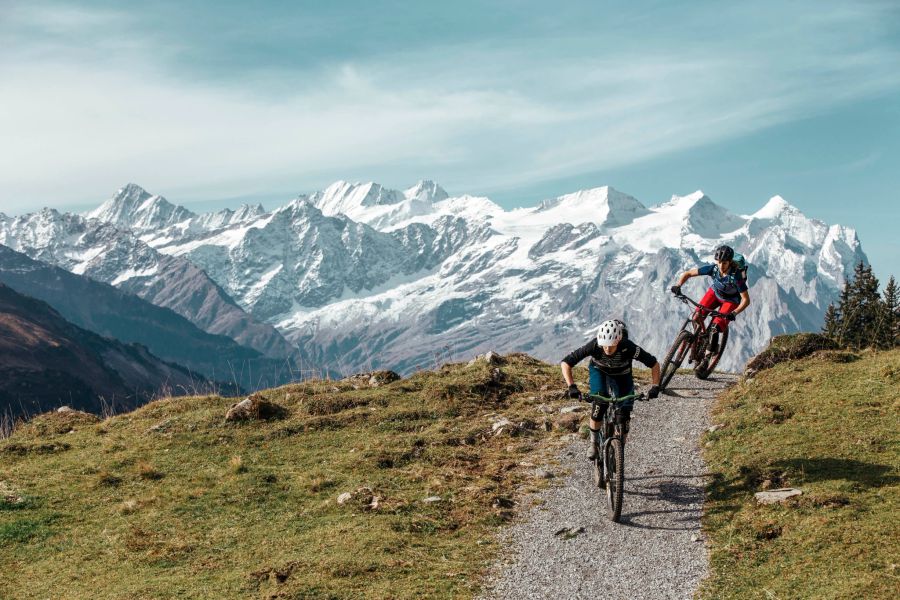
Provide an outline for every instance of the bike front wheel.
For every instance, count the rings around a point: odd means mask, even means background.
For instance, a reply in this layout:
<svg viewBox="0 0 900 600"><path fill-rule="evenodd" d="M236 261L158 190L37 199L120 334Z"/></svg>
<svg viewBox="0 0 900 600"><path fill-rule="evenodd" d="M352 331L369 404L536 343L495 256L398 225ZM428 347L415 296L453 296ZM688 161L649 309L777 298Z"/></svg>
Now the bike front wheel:
<svg viewBox="0 0 900 600"><path fill-rule="evenodd" d="M695 371L695 374L698 379L705 380L712 374L724 352L728 339L728 329L727 329L719 335L721 335L718 352L710 357L708 361L704 361L699 365Z"/></svg>
<svg viewBox="0 0 900 600"><path fill-rule="evenodd" d="M606 493L610 519L614 522L619 522L622 508L624 485L624 454L621 439L613 437L604 447L603 458L605 470Z"/></svg>
<svg viewBox="0 0 900 600"><path fill-rule="evenodd" d="M676 338L669 350L663 362L661 370L660 389L664 390L676 372L683 362L690 349L692 337L690 333L686 331L681 331Z"/></svg>

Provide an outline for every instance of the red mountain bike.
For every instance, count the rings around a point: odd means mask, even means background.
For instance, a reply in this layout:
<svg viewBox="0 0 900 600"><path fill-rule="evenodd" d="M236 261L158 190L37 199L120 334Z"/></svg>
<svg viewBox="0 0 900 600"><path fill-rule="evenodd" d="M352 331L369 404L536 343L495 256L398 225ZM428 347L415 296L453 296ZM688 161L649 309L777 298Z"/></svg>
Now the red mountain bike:
<svg viewBox="0 0 900 600"><path fill-rule="evenodd" d="M707 357L705 352L709 342L709 333L707 318L725 317L725 314L702 306L685 295L682 294L675 296L685 304L693 305L696 309L684 322L668 352L662 364L661 370L660 389L664 390L677 370L687 358L689 364L693 364L696 377L700 379L706 379L713 371L717 365L726 347L728 338L728 329L720 333L719 347L718 352Z"/></svg>

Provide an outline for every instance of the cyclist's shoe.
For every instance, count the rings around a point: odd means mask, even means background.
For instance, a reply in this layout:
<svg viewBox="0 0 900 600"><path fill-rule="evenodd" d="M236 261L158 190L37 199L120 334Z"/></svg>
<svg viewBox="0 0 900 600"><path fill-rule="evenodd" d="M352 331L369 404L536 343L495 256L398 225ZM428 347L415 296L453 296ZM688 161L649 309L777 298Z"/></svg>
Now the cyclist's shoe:
<svg viewBox="0 0 900 600"><path fill-rule="evenodd" d="M589 447L588 459L592 461L598 457L598 447L601 443L600 430L595 430L589 429L590 449Z"/></svg>

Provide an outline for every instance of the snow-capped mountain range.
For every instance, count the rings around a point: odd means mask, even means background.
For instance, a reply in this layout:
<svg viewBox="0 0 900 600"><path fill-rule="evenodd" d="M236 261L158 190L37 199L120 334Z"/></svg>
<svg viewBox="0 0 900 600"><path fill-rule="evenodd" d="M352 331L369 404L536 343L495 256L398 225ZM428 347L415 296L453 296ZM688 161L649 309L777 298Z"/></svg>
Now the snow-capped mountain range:
<svg viewBox="0 0 900 600"><path fill-rule="evenodd" d="M489 349L526 351L553 362L584 341L600 320L616 316L628 322L632 338L661 358L687 312L667 291L681 271L707 262L715 246L728 242L750 261L751 307L736 320L722 368L737 369L777 333L820 328L823 316L857 261L867 261L853 229L808 218L777 195L752 215L734 215L699 191L652 207L607 186L546 200L535 207L506 210L484 197L451 196L434 182L424 181L406 190L392 190L375 183L336 183L322 191L301 196L270 212L257 205L198 215L130 184L84 217L45 210L16 218L0 215L0 242L36 258L130 289L153 302L179 294L179 278L163 278L160 273L193 267L250 315L249 321L274 326L309 362L344 373L382 366L404 372ZM698 297L708 284L698 278L685 287L688 294ZM204 318L182 305L179 312L204 328Z"/></svg>

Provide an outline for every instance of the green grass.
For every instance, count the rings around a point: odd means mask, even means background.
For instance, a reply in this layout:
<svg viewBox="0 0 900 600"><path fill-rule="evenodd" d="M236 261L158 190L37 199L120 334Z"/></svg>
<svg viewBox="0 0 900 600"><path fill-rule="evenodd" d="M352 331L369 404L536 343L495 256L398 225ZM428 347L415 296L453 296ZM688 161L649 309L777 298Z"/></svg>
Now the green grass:
<svg viewBox="0 0 900 600"><path fill-rule="evenodd" d="M347 382L311 382L270 390L262 395L287 409L286 418L233 424L222 419L233 400L213 396L165 399L104 421L53 413L36 418L0 442L0 481L19 492L24 502L0 504L0 598L335 598L469 598L475 594L485 570L498 555L497 529L515 515L520 500L547 483L532 476L533 466L553 459L561 434L545 430L538 404L564 405L556 396L563 386L558 368L520 355L508 357L498 376L488 364L450 365L381 387L354 390ZM495 412L527 427L522 433L492 435L489 415ZM343 506L335 501L343 491L354 494ZM441 502L423 503L424 497L441 496Z"/></svg>
<svg viewBox="0 0 900 600"><path fill-rule="evenodd" d="M778 365L737 386L718 399L712 420L726 427L706 435L705 455L712 477L703 525L711 544L711 574L702 587L700 597L713 599L876 598L900 598L900 370L900 351L854 354L832 351ZM757 506L752 494L769 487L800 487L803 495L776 506Z"/></svg>

